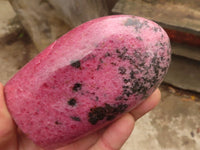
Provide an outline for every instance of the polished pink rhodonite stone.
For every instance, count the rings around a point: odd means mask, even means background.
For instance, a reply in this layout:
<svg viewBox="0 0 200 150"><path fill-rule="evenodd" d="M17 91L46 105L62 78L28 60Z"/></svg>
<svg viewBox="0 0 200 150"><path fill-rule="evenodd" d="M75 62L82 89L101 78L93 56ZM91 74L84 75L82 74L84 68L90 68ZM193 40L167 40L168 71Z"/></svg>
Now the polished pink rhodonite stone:
<svg viewBox="0 0 200 150"><path fill-rule="evenodd" d="M160 26L153 22L143 18L139 17L123 15L115 15L96 19L83 24L69 32L53 43L26 65L5 85L5 93L7 106L14 120L20 129L31 139L40 146L49 149L65 145L110 123L117 118L123 113L129 111L137 106L155 90L161 82L167 71L170 61L170 44L168 36Z"/></svg>

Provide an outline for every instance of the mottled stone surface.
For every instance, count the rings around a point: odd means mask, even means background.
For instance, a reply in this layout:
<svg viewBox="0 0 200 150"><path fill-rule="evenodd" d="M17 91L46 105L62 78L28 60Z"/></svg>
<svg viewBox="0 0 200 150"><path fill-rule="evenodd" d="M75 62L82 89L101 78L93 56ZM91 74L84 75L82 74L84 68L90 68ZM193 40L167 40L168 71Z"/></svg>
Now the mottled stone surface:
<svg viewBox="0 0 200 150"><path fill-rule="evenodd" d="M161 82L169 67L171 50L168 36L163 29L154 22L139 17L123 16L114 16L106 17L91 21L80 26L71 31L53 43L18 72L5 86L5 94L9 110L20 128L36 143L43 147L50 148L69 143L70 142L100 128L116 119L119 115L134 108L150 95Z"/></svg>

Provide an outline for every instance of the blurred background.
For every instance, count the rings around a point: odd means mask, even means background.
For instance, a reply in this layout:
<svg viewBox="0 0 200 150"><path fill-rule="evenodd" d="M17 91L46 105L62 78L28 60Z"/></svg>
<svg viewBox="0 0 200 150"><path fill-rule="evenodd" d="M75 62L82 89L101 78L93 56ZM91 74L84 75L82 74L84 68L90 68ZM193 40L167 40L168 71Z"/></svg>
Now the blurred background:
<svg viewBox="0 0 200 150"><path fill-rule="evenodd" d="M162 94L162 100L159 106L139 120L136 124L135 129L131 136L121 150L200 150L200 1L198 0L117 0L36 0L32 1L22 0L0 0L0 77L0 81L4 84L23 66L47 46L62 35L73 28L82 23L95 18L108 15L123 14L127 14L145 17L154 21L161 25L166 31L171 39L172 49L172 62L168 73L163 83L160 87Z"/></svg>

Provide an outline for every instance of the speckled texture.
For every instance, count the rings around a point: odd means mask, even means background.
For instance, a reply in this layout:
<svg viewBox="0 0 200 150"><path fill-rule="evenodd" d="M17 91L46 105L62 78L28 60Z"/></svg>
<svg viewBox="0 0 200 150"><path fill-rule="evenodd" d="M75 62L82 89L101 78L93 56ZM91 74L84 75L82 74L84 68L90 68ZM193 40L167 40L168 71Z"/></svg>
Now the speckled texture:
<svg viewBox="0 0 200 150"><path fill-rule="evenodd" d="M63 36L52 44L19 71L5 86L5 91L6 100L9 110L18 126L37 144L45 148L49 149L61 146L69 143L110 123L117 118L123 113L131 110L139 104L152 93L161 82L169 67L171 50L168 36L162 28L153 22L139 17L121 15L119 16L113 16L105 17L93 20L81 25Z"/></svg>

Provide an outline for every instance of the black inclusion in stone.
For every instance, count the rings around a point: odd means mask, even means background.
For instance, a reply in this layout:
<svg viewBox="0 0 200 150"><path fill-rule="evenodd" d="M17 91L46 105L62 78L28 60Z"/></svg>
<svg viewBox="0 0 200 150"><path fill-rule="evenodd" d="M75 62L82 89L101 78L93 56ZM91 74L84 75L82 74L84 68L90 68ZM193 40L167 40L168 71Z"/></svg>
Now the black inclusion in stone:
<svg viewBox="0 0 200 150"><path fill-rule="evenodd" d="M75 106L76 104L76 99L72 98L68 101L68 104L71 106Z"/></svg>
<svg viewBox="0 0 200 150"><path fill-rule="evenodd" d="M97 97L96 95L95 100L98 101L99 99L98 95Z"/></svg>
<svg viewBox="0 0 200 150"><path fill-rule="evenodd" d="M135 74L132 69L130 73L130 78L133 79L135 78L134 75Z"/></svg>
<svg viewBox="0 0 200 150"><path fill-rule="evenodd" d="M129 18L128 18L125 23L125 26L133 26L134 24L134 23L133 19Z"/></svg>
<svg viewBox="0 0 200 150"><path fill-rule="evenodd" d="M117 109L117 112L122 113L125 111L128 106L127 104L119 104L116 109Z"/></svg>
<svg viewBox="0 0 200 150"><path fill-rule="evenodd" d="M57 125L61 125L62 123L58 121L55 121L56 126Z"/></svg>
<svg viewBox="0 0 200 150"><path fill-rule="evenodd" d="M143 41L141 37L139 36L137 36L136 39L140 41Z"/></svg>
<svg viewBox="0 0 200 150"><path fill-rule="evenodd" d="M111 106L110 104L105 103L105 106L103 107L97 107L91 108L89 113L88 114L89 119L87 120L93 125L95 125L99 120L103 120L105 117L107 121L113 120L117 115L124 112L128 106L127 104L122 104L122 103L114 105L115 106Z"/></svg>
<svg viewBox="0 0 200 150"><path fill-rule="evenodd" d="M132 81L130 79L126 79L124 78L123 80L126 85L128 83Z"/></svg>
<svg viewBox="0 0 200 150"><path fill-rule="evenodd" d="M71 116L71 119L75 121L81 121L81 119L79 117L75 116Z"/></svg>
<svg viewBox="0 0 200 150"><path fill-rule="evenodd" d="M81 64L79 60L77 61L76 61L72 63L71 62L71 66L76 68L80 68Z"/></svg>
<svg viewBox="0 0 200 150"><path fill-rule="evenodd" d="M103 120L106 114L105 108L101 107L98 107L90 109L90 111L88 115L89 119L88 121L93 125L95 125L99 120Z"/></svg>
<svg viewBox="0 0 200 150"><path fill-rule="evenodd" d="M73 91L77 91L76 92L82 89L82 84L80 83L75 83L73 87Z"/></svg>
<svg viewBox="0 0 200 150"><path fill-rule="evenodd" d="M119 67L118 70L120 74L125 74L126 72L126 68L122 67Z"/></svg>
<svg viewBox="0 0 200 150"><path fill-rule="evenodd" d="M110 57L112 55L108 52L106 53L105 53L104 57Z"/></svg>
<svg viewBox="0 0 200 150"><path fill-rule="evenodd" d="M118 100L123 100L123 96L119 96L115 98L116 102Z"/></svg>

